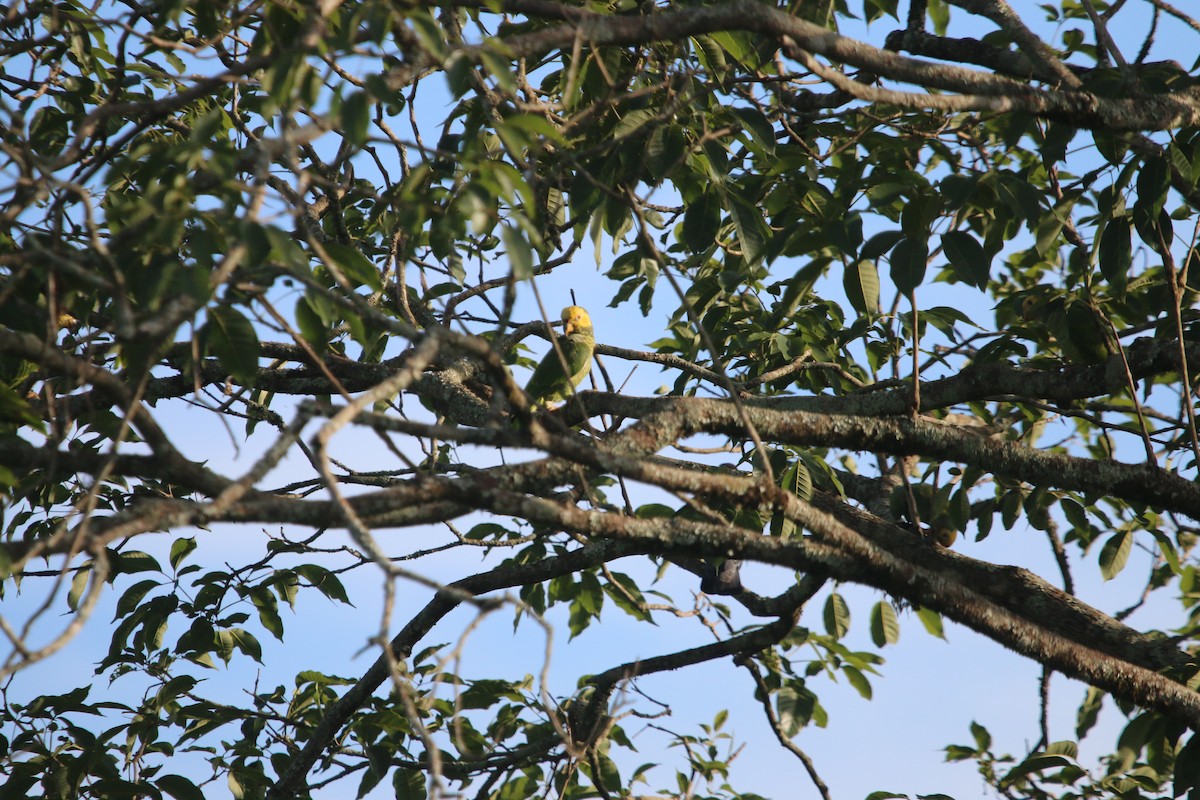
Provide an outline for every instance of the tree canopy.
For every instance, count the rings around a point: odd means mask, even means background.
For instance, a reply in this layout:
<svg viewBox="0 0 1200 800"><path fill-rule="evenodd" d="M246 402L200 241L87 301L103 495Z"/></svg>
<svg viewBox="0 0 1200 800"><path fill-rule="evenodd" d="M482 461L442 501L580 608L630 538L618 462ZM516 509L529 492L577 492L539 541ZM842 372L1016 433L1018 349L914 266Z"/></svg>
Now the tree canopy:
<svg viewBox="0 0 1200 800"><path fill-rule="evenodd" d="M1193 389L1200 358L1194 306L1200 283L1200 61L1200 21L1164 0L904 0L361 0L78 3L26 0L0 12L0 480L3 495L0 798L399 797L740 797L723 712L739 685L775 736L781 767L808 781L779 795L829 797L830 769L807 755L838 692L872 696L901 632L966 627L1041 669L1024 753L1005 754L982 724L945 732L946 759L975 763L984 782L1005 797L1042 798L1200 796L1197 535L1200 447ZM583 305L595 322L595 367L564 403L535 407L522 389L537 359L563 357L559 308ZM710 724L681 726L639 685L701 668L725 677L689 701ZM464 649L487 619L546 641L520 655L524 678ZM374 609L353 651L331 653L305 615L320 602ZM88 677L70 686L42 680L60 659L85 660ZM582 668L548 679L569 643ZM656 631L636 653L621 639L631 627ZM1079 756L1087 734L1106 736L1099 760ZM1056 673L1087 687L1076 695L1049 691ZM672 745L644 753L636 737L650 729ZM1048 710L1069 704L1076 724L1059 731ZM1093 727L1104 704L1121 718L1116 728ZM915 791L879 776L880 797Z"/></svg>

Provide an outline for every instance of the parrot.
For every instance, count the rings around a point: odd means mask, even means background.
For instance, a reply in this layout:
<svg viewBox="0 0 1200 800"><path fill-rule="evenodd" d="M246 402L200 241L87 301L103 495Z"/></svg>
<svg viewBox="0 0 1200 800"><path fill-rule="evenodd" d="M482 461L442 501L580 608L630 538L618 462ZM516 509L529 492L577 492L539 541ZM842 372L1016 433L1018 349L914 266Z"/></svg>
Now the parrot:
<svg viewBox="0 0 1200 800"><path fill-rule="evenodd" d="M561 316L564 326L563 334L558 338L558 348L552 347L535 369L524 390L533 405L544 407L552 402L568 399L590 370L595 346L593 326L587 311L579 306L569 306L563 309Z"/></svg>

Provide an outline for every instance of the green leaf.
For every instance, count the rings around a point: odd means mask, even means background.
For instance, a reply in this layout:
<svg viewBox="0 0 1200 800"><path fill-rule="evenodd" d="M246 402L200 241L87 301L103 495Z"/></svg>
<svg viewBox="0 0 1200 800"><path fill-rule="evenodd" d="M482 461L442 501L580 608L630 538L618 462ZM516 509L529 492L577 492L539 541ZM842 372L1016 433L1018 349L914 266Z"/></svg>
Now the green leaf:
<svg viewBox="0 0 1200 800"><path fill-rule="evenodd" d="M846 268L843 275L843 285L848 299L855 310L868 317L877 313L880 294L880 280L876 266L872 261L861 259Z"/></svg>
<svg viewBox="0 0 1200 800"><path fill-rule="evenodd" d="M722 207L719 193L710 191L703 194L693 202L689 203L685 211L681 229L681 238L686 247L694 253L701 253L711 247L716 240L720 229Z"/></svg>
<svg viewBox="0 0 1200 800"><path fill-rule="evenodd" d="M1158 548L1163 557L1165 562L1170 568L1172 572L1177 575L1181 573L1182 569L1179 554L1174 543L1168 535L1157 529L1153 529L1149 532L1154 536L1158 544Z"/></svg>
<svg viewBox="0 0 1200 800"><path fill-rule="evenodd" d="M653 619L646 608L646 601L639 587L628 575L617 572L610 572L611 578L615 585L605 584L604 589L606 593L622 611L642 621L653 623Z"/></svg>
<svg viewBox="0 0 1200 800"><path fill-rule="evenodd" d="M306 580L330 599L351 605L344 588L339 578L326 568L313 564L303 564L295 567L295 572Z"/></svg>
<svg viewBox="0 0 1200 800"><path fill-rule="evenodd" d="M1005 203L1015 216L1031 222L1041 219L1043 215L1042 195L1028 180L1013 173L1006 171L999 173L999 179L995 184L996 191L1000 199Z"/></svg>
<svg viewBox="0 0 1200 800"><path fill-rule="evenodd" d="M874 643L879 647L898 642L900 629L897 615L891 603L882 599L873 606L870 622L871 635Z"/></svg>
<svg viewBox="0 0 1200 800"><path fill-rule="evenodd" d="M45 424L31 407L28 401L4 381L0 378L0 425L11 422L33 427L40 432L44 432ZM11 485L17 481L7 480L4 482ZM32 365L32 361L23 363Z"/></svg>
<svg viewBox="0 0 1200 800"><path fill-rule="evenodd" d="M76 570L72 578L71 585L67 597L68 607L73 611L78 611L79 604L92 573L92 566L90 561L88 563Z"/></svg>
<svg viewBox="0 0 1200 800"><path fill-rule="evenodd" d="M812 476L807 465L801 459L797 459L784 474L785 488L807 503L812 498L813 486Z"/></svg>
<svg viewBox="0 0 1200 800"><path fill-rule="evenodd" d="M501 234L514 279L519 281L532 278L534 273L533 250L527 238L514 225L506 225L502 227Z"/></svg>
<svg viewBox="0 0 1200 800"><path fill-rule="evenodd" d="M975 236L965 231L952 231L942 235L941 242L943 250L957 278L966 283L981 289L986 289L990 275L990 259Z"/></svg>
<svg viewBox="0 0 1200 800"><path fill-rule="evenodd" d="M896 230L880 232L872 236L864 243L860 251L859 256L861 260L875 261L881 258L892 250L899 241L904 238L903 232Z"/></svg>
<svg viewBox="0 0 1200 800"><path fill-rule="evenodd" d="M891 252L890 261L891 277L899 292L907 296L921 284L924 278L928 260L928 245L924 242L905 237L898 241Z"/></svg>
<svg viewBox="0 0 1200 800"><path fill-rule="evenodd" d="M992 742L992 738L988 730L983 726L976 722L972 721L970 725L971 732L976 744L977 752L982 753L987 751L991 748Z"/></svg>
<svg viewBox="0 0 1200 800"><path fill-rule="evenodd" d="M166 681L155 693L154 701L158 708L164 708L169 704L175 702L179 698L189 692L199 683L199 679L190 675L178 675Z"/></svg>
<svg viewBox="0 0 1200 800"><path fill-rule="evenodd" d="M158 777L154 780L154 784L159 789L177 800L204 800L205 794L197 785L187 778L174 774L166 774Z"/></svg>
<svg viewBox="0 0 1200 800"><path fill-rule="evenodd" d="M162 568L157 560L149 554L142 551L125 551L119 553L110 549L109 553L114 573L127 574L149 571L161 572Z"/></svg>
<svg viewBox="0 0 1200 800"><path fill-rule="evenodd" d="M260 586L251 590L249 595L252 603L258 611L260 624L278 640L283 641L283 623L278 611L278 603L276 597L267 588Z"/></svg>
<svg viewBox="0 0 1200 800"><path fill-rule="evenodd" d="M340 115L342 126L342 132L350 144L360 146L366 142L370 123L371 105L368 95L362 91L355 91L343 100L340 111Z"/></svg>
<svg viewBox="0 0 1200 800"><path fill-rule="evenodd" d="M1074 202L1065 202L1053 208L1051 213L1045 215L1038 223L1036 227L1035 251L1040 255L1045 255L1054 248L1070 214Z"/></svg>
<svg viewBox="0 0 1200 800"><path fill-rule="evenodd" d="M170 618L178 606L179 598L174 595L166 595L153 598L142 606L139 611L146 610L141 622L143 627L134 637L135 645L140 647L144 652L149 653L162 647L163 642ZM138 616L135 614L128 619L133 620Z"/></svg>
<svg viewBox="0 0 1200 800"><path fill-rule="evenodd" d="M898 20L898 0L864 0L863 4L865 21L869 23L875 21L884 15L888 15Z"/></svg>
<svg viewBox="0 0 1200 800"><path fill-rule="evenodd" d="M1101 573L1106 581L1112 579L1123 570L1127 563L1132 547L1133 533L1129 530L1115 532L1105 543L1100 551L1099 560Z"/></svg>
<svg viewBox="0 0 1200 800"><path fill-rule="evenodd" d="M397 766L396 770L391 777L391 787L396 791L396 800L425 800L427 794L425 788L425 773L420 770L408 769Z"/></svg>
<svg viewBox="0 0 1200 800"><path fill-rule="evenodd" d="M371 792L382 780L386 773L386 762L383 761L384 755L381 751L383 747L374 744L366 749L368 757L368 769L363 771L357 791L356 798L360 800Z"/></svg>
<svg viewBox="0 0 1200 800"><path fill-rule="evenodd" d="M1173 787L1173 797L1179 797L1200 785L1200 735L1193 733L1189 738L1187 742L1178 752L1175 757L1175 763ZM1193 790L1188 796L1191 797L1195 794Z"/></svg>
<svg viewBox="0 0 1200 800"><path fill-rule="evenodd" d="M1172 218L1164 208L1156 215L1147 214L1140 206L1135 206L1133 213L1133 223L1140 237L1151 249L1160 254L1171 247L1174 237L1174 228Z"/></svg>
<svg viewBox="0 0 1200 800"><path fill-rule="evenodd" d="M1061 755L1073 759L1078 759L1078 743L1068 740L1062 740L1049 743L1042 752L1049 755Z"/></svg>
<svg viewBox="0 0 1200 800"><path fill-rule="evenodd" d="M502 539L510 535L509 529L499 524L490 522L485 522L473 526L465 535L466 539L479 541L489 538L493 538Z"/></svg>
<svg viewBox="0 0 1200 800"><path fill-rule="evenodd" d="M480 59L490 75L495 79L499 88L506 93L515 94L517 90L517 83L509 59L501 53L494 50L485 48L479 52ZM489 43L494 47L500 46L500 42L493 40Z"/></svg>
<svg viewBox="0 0 1200 800"><path fill-rule="evenodd" d="M245 800L247 795L246 788L239 779L235 771L231 770L227 773L227 778L226 782L231 794L235 800Z"/></svg>
<svg viewBox="0 0 1200 800"><path fill-rule="evenodd" d="M743 257L748 264L757 265L762 259L765 252L766 244L770 237L770 232L759 209L731 191L728 196L730 213L734 223Z"/></svg>
<svg viewBox="0 0 1200 800"><path fill-rule="evenodd" d="M674 167L684 163L688 150L688 143L683 128L677 125L656 126L646 144L646 168L656 183L661 182Z"/></svg>
<svg viewBox="0 0 1200 800"><path fill-rule="evenodd" d="M945 638L941 616L935 611L925 608L918 608L916 611L918 618L921 621L927 632L936 637L944 640Z"/></svg>
<svg viewBox="0 0 1200 800"><path fill-rule="evenodd" d="M604 595L602 586L594 573L590 572L582 572L580 576L576 598L587 613L592 616L598 616L602 610Z"/></svg>
<svg viewBox="0 0 1200 800"><path fill-rule="evenodd" d="M617 123L611 134L613 138L620 138L628 136L634 133L657 117L660 112L650 109L637 109L626 113Z"/></svg>
<svg viewBox="0 0 1200 800"><path fill-rule="evenodd" d="M754 40L749 32L743 31L719 31L711 34L712 40L719 44L726 52L742 65L753 69L757 67L759 61L754 46Z"/></svg>
<svg viewBox="0 0 1200 800"><path fill-rule="evenodd" d="M573 639L580 635L591 623L595 616L578 600L572 600L568 605L569 612L568 619L568 630L570 634L570 638Z"/></svg>
<svg viewBox="0 0 1200 800"><path fill-rule="evenodd" d="M928 7L929 16L934 28L934 32L940 36L946 35L949 23L950 14L949 5L945 0L931 0Z"/></svg>
<svg viewBox="0 0 1200 800"><path fill-rule="evenodd" d="M130 586L121 596L118 601L113 619L114 621L131 613L140 604L142 600L151 590L160 585L157 580L147 579Z"/></svg>
<svg viewBox="0 0 1200 800"><path fill-rule="evenodd" d="M261 664L261 646L255 637L240 627L231 627L225 629L221 629L216 632L216 650L218 654L226 663L230 662L234 649L239 650Z"/></svg>
<svg viewBox="0 0 1200 800"><path fill-rule="evenodd" d="M305 295L298 300L295 307L295 313L297 324L304 339L319 352L323 352L328 344L330 328L322 319L316 309L316 305Z"/></svg>
<svg viewBox="0 0 1200 800"><path fill-rule="evenodd" d="M1128 274L1132 264L1131 221L1128 216L1112 218L1105 226L1101 237L1099 249L1099 264L1101 272L1112 287L1119 292L1124 291L1128 281Z"/></svg>
<svg viewBox="0 0 1200 800"><path fill-rule="evenodd" d="M943 206L943 200L939 195L918 191L910 191L911 195L901 210L901 228L906 237L914 240L927 242L930 235L930 231L933 221L941 211Z"/></svg>
<svg viewBox="0 0 1200 800"><path fill-rule="evenodd" d="M728 63L723 50L717 42L710 35L695 36L692 40L698 48L696 54L701 64L712 79L718 79L728 70Z"/></svg>
<svg viewBox="0 0 1200 800"><path fill-rule="evenodd" d="M270 259L282 263L288 270L296 274L305 275L311 272L311 268L309 256L290 234L274 226L264 226L262 230L270 243Z"/></svg>
<svg viewBox="0 0 1200 800"><path fill-rule="evenodd" d="M299 587L299 578L293 570L288 569L276 570L270 581L270 586L280 599L288 603L289 607L294 609Z"/></svg>
<svg viewBox="0 0 1200 800"><path fill-rule="evenodd" d="M1022 778L1034 773L1056 768L1071 766L1075 763L1072 759L1059 755L1041 753L1032 755L1016 766L1005 775L998 784L1002 787L1009 787Z"/></svg>
<svg viewBox="0 0 1200 800"><path fill-rule="evenodd" d="M776 134L773 126L765 114L752 106L750 107L735 107L730 109L735 116L740 120L745 130L750 134L752 140L760 152L768 156L774 155L776 148Z"/></svg>
<svg viewBox="0 0 1200 800"><path fill-rule="evenodd" d="M364 286L375 292L382 290L382 278L380 272L370 260L357 248L336 242L331 241L323 243L326 252L335 265L353 286Z"/></svg>
<svg viewBox="0 0 1200 800"><path fill-rule="evenodd" d="M816 704L816 699L812 692L805 688L801 680L787 685L779 690L776 699L776 713L782 730L785 736L790 739L797 735L803 727L807 725L813 717Z"/></svg>
<svg viewBox="0 0 1200 800"><path fill-rule="evenodd" d="M865 675L858 669L848 665L844 665L842 670L848 681L864 699L871 700L873 695L871 686Z"/></svg>
<svg viewBox="0 0 1200 800"><path fill-rule="evenodd" d="M410 23L421 44L431 55L440 60L445 58L446 54L448 36L431 13L427 11L422 10L409 15Z"/></svg>
<svg viewBox="0 0 1200 800"><path fill-rule="evenodd" d="M445 74L453 99L458 100L471 89L472 83L471 77L474 70L474 64L466 54L459 52L454 52L447 60L445 66Z"/></svg>
<svg viewBox="0 0 1200 800"><path fill-rule="evenodd" d="M196 550L197 544L195 537L179 537L173 542L170 551L169 558L169 562L174 570L178 570L180 564L185 560L188 555Z"/></svg>
<svg viewBox="0 0 1200 800"><path fill-rule="evenodd" d="M521 130L534 136L560 145L566 141L562 131L542 115L531 113L518 113L504 119L501 125L507 128Z"/></svg>
<svg viewBox="0 0 1200 800"><path fill-rule="evenodd" d="M824 607L823 617L826 630L830 636L839 639L845 636L850 626L850 610L843 597L838 593L834 592L828 597Z"/></svg>
<svg viewBox="0 0 1200 800"><path fill-rule="evenodd" d="M770 535L781 538L785 540L790 539L796 534L797 527L794 521L790 519L781 511L778 511L772 515L770 522Z"/></svg>
<svg viewBox="0 0 1200 800"><path fill-rule="evenodd" d="M292 105L297 85L305 76L310 68L298 52L278 55L263 73L262 86L277 106L287 108Z"/></svg>
<svg viewBox="0 0 1200 800"><path fill-rule="evenodd" d="M1148 218L1156 218L1165 204L1170 184L1170 173L1168 164L1166 159L1159 155L1155 155L1146 159L1138 173L1137 182L1138 198L1135 206Z"/></svg>
<svg viewBox="0 0 1200 800"><path fill-rule="evenodd" d="M257 377L259 345L258 337L251 323L240 312L229 306L219 305L208 308L208 321L204 329L204 336L210 350L219 360L222 366L243 386L252 386Z"/></svg>
<svg viewBox="0 0 1200 800"><path fill-rule="evenodd" d="M597 756L596 761L599 767L599 774L593 776L599 785L604 787L614 794L619 792L622 784L621 778L618 767L612 759L605 755L601 754Z"/></svg>

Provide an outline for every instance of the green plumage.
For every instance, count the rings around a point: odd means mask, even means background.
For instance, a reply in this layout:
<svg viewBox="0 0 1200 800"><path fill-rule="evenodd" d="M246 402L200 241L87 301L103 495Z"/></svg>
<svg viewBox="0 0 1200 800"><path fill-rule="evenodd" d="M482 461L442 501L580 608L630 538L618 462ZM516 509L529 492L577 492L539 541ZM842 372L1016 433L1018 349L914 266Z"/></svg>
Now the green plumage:
<svg viewBox="0 0 1200 800"><path fill-rule="evenodd" d="M525 391L535 406L545 406L550 403L567 400L590 371L595 344L594 333L590 317L584 309L578 306L569 306L562 311L564 326L563 334L558 337L558 349L553 348L544 356L526 385Z"/></svg>

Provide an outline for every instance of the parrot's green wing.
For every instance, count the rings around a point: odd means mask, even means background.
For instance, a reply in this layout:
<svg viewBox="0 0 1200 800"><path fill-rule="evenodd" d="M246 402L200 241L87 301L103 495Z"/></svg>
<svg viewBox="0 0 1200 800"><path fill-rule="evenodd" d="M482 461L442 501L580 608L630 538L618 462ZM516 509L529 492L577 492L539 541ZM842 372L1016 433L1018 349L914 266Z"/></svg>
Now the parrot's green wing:
<svg viewBox="0 0 1200 800"><path fill-rule="evenodd" d="M590 371L594 350L594 337L590 334L576 333L566 337L566 345L563 349L563 355L568 367L570 388L564 394L562 399L569 397L572 389L577 388Z"/></svg>
<svg viewBox="0 0 1200 800"><path fill-rule="evenodd" d="M526 387L526 393L532 402L539 405L567 399L590 370L594 348L594 338L590 332L581 331L558 339L562 355L561 360L558 352L552 348L537 366Z"/></svg>

